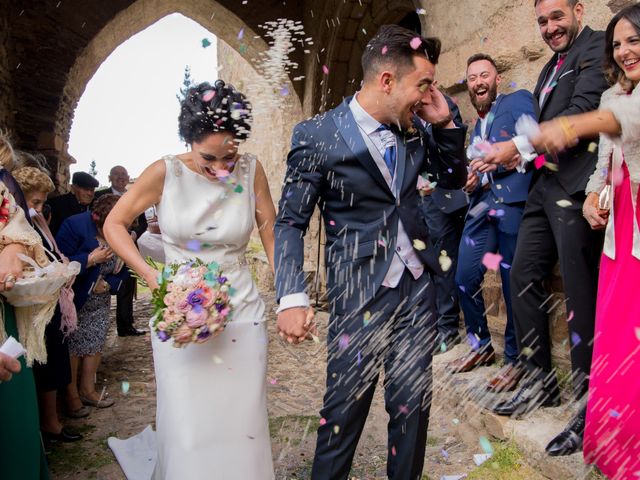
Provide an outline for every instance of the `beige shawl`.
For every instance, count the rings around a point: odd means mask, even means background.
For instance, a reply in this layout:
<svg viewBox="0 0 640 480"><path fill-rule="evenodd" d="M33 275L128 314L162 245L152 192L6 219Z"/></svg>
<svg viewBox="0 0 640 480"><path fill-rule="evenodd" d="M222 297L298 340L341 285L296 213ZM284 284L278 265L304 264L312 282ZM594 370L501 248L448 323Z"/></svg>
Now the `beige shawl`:
<svg viewBox="0 0 640 480"><path fill-rule="evenodd" d="M45 266L51 262L45 254L40 236L27 221L24 211L16 204L15 200L4 183L0 181L0 205L3 201L9 212L8 217L3 219L6 221L0 221L0 252L9 244L18 243L24 245L27 251L27 255L32 258L41 266ZM27 365L31 366L34 360L46 364L47 354L44 339L44 331L46 326L52 318L58 299L57 297L46 303L28 307L16 307L15 312L20 341L25 348ZM0 345L7 337L4 322L4 308L0 308ZM0 295L0 304L7 301ZM4 202L5 198L9 203Z"/></svg>

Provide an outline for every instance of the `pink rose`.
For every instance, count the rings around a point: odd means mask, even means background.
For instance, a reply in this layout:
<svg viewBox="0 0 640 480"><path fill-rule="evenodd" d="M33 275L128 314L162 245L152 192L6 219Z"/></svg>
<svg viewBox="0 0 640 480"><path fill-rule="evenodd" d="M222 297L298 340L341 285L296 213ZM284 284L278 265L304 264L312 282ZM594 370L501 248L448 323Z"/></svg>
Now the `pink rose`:
<svg viewBox="0 0 640 480"><path fill-rule="evenodd" d="M193 332L187 325L183 324L174 332L174 341L177 343L187 343L191 341Z"/></svg>
<svg viewBox="0 0 640 480"><path fill-rule="evenodd" d="M167 323L164 321L162 321L158 323L156 327L158 330L163 331L167 328Z"/></svg>
<svg viewBox="0 0 640 480"><path fill-rule="evenodd" d="M191 304L185 299L180 300L175 306L175 310L181 314L185 314L189 312L192 308Z"/></svg>
<svg viewBox="0 0 640 480"><path fill-rule="evenodd" d="M203 326L207 320L209 314L207 310L201 307L200 308L196 308L187 312L186 317L186 324L191 328L195 328Z"/></svg>
<svg viewBox="0 0 640 480"><path fill-rule="evenodd" d="M206 286L202 287L202 295L204 298L204 303L203 301L202 305L204 308L208 308L212 306L216 300L216 296L214 291L210 288Z"/></svg>

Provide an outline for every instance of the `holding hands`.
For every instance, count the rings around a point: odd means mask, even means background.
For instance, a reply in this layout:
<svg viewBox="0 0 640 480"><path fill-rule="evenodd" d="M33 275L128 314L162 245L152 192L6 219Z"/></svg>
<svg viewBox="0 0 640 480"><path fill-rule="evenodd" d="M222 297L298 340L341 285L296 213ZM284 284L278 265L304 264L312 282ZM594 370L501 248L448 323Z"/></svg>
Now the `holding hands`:
<svg viewBox="0 0 640 480"><path fill-rule="evenodd" d="M281 311L277 317L277 329L281 338L285 339L292 344L297 344L302 342L307 339L312 340L314 336L317 336L317 326L314 317L315 317L314 310L310 307L295 307Z"/></svg>

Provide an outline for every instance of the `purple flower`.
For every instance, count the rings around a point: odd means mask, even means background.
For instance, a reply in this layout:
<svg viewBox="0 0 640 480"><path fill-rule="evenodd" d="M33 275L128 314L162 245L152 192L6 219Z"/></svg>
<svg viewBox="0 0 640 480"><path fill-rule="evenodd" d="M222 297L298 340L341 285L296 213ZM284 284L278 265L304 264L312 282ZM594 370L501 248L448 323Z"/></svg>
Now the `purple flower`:
<svg viewBox="0 0 640 480"><path fill-rule="evenodd" d="M205 339L211 336L211 334L207 327L203 327L197 337L199 339Z"/></svg>
<svg viewBox="0 0 640 480"><path fill-rule="evenodd" d="M187 298L187 302L192 306L194 307L197 305L202 305L206 300L206 298L204 297L202 289L196 289L188 294Z"/></svg>
<svg viewBox="0 0 640 480"><path fill-rule="evenodd" d="M218 278L218 282L221 284L223 284L227 282L227 277L223 276L219 276Z"/></svg>
<svg viewBox="0 0 640 480"><path fill-rule="evenodd" d="M158 338L163 342L167 341L170 337L168 333L164 331L159 331L157 334Z"/></svg>

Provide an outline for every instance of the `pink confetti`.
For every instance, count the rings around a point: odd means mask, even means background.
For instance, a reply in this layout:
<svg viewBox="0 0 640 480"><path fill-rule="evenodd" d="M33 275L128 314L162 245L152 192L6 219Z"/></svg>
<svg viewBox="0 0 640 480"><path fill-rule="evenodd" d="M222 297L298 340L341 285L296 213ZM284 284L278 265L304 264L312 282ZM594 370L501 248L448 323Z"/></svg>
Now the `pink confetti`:
<svg viewBox="0 0 640 480"><path fill-rule="evenodd" d="M575 311L571 310L568 315L567 320L568 322L572 320L574 317L574 312Z"/></svg>
<svg viewBox="0 0 640 480"><path fill-rule="evenodd" d="M405 405L400 405L399 408L400 413L405 414L403 415L407 415L409 414L409 410L407 406Z"/></svg>
<svg viewBox="0 0 640 480"><path fill-rule="evenodd" d="M381 54L384 55L387 53L388 49L388 47L387 46L383 46L383 48L381 50Z"/></svg>
<svg viewBox="0 0 640 480"><path fill-rule="evenodd" d="M396 447L394 446L392 446L391 451L392 456L396 456Z"/></svg>
<svg viewBox="0 0 640 480"><path fill-rule="evenodd" d="M209 102L210 101L215 97L216 93L214 90L208 90L204 92L202 96L202 100L205 102Z"/></svg>
<svg viewBox="0 0 640 480"><path fill-rule="evenodd" d="M419 48L422 44L422 39L419 37L414 37L410 42L410 44L411 48L415 50Z"/></svg>
<svg viewBox="0 0 640 480"><path fill-rule="evenodd" d="M489 252L486 252L482 260L482 263L487 269L495 271L498 270L500 263L503 258L502 255Z"/></svg>
<svg viewBox="0 0 640 480"><path fill-rule="evenodd" d="M329 68L325 65L323 65L322 68L324 74L327 75L329 74Z"/></svg>
<svg viewBox="0 0 640 480"><path fill-rule="evenodd" d="M538 169L542 168L545 164L546 163L545 156L543 155L539 155L539 156L535 158L534 163L536 169Z"/></svg>
<svg viewBox="0 0 640 480"><path fill-rule="evenodd" d="M325 418L321 418L319 422L319 425L322 426L326 424L327 422Z"/></svg>
<svg viewBox="0 0 640 480"><path fill-rule="evenodd" d="M344 350L348 347L350 338L348 334L344 334L340 337L339 342L339 346L340 350Z"/></svg>
<svg viewBox="0 0 640 480"><path fill-rule="evenodd" d="M334 220L330 220L329 223L331 226L335 226L335 222Z"/></svg>
<svg viewBox="0 0 640 480"><path fill-rule="evenodd" d="M277 379L273 378L274 379L270 379L269 382L272 386L273 385L277 384Z"/></svg>

